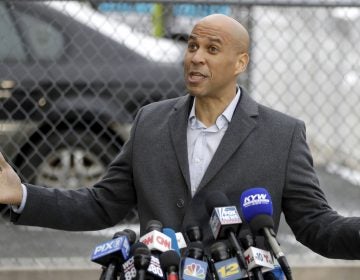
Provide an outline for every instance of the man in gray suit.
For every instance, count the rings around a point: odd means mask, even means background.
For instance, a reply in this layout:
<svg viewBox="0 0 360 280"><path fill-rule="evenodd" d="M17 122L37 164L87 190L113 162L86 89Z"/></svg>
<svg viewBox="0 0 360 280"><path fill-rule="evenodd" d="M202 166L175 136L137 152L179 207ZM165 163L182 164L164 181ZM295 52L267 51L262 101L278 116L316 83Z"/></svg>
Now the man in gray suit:
<svg viewBox="0 0 360 280"><path fill-rule="evenodd" d="M206 194L218 190L224 192L234 205L238 205L242 191L255 186L265 186L273 199L275 228L277 230L282 211L288 223L299 241L318 253L331 258L360 259L360 218L348 218L338 215L328 204L321 189L313 167L312 158L306 142L305 127L303 122L256 103L237 83L237 76L246 69L249 59L249 36L243 26L233 19L223 15L211 15L200 20L195 26L190 35L184 63L184 77L189 94L183 97L150 104L140 109L134 122L130 138L100 181L91 188L72 190L49 189L21 183L19 178L1 155L0 160L0 203L13 204L12 221L17 224L40 226L66 230L96 230L112 226L118 223L132 207L138 206L142 234L147 222L152 219L161 221L163 225L182 232L188 224L196 223L203 228L206 240L210 240L209 218L204 205Z"/></svg>

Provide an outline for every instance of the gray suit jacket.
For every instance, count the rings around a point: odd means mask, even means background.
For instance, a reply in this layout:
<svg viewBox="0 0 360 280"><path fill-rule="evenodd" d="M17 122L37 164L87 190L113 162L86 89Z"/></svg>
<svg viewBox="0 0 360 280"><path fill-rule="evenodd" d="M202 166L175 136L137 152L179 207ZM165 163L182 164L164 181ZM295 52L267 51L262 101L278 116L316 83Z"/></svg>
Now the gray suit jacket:
<svg viewBox="0 0 360 280"><path fill-rule="evenodd" d="M119 222L131 208L137 204L140 218L141 231L144 231L147 221L153 219L161 221L164 226L180 231L190 224L197 224L202 226L207 241L211 238L208 224L209 218L204 205L205 194L214 190L222 190L238 207L241 194L244 190L256 186L263 186L270 192L273 202L275 227L278 227L281 212L285 213L285 218L299 241L313 250L327 257L351 259L356 258L360 259L360 218L343 218L330 208L320 188L313 166L312 158L306 142L305 127L303 122L258 104L243 91L241 99L235 111L231 122L201 182L197 194L191 198L186 136L187 121L193 99L189 96L153 103L144 107L139 111L134 123L130 139L124 146L121 152L111 164L102 180L93 187L76 190L65 190L49 189L28 185L28 200L22 214L12 220L18 224L24 224L68 230L95 230L111 226Z"/></svg>

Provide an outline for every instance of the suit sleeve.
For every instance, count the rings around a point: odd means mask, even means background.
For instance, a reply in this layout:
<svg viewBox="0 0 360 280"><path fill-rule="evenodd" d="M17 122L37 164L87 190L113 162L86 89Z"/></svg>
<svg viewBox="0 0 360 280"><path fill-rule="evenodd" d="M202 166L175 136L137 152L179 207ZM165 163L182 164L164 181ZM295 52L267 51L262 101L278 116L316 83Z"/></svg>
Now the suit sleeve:
<svg viewBox="0 0 360 280"><path fill-rule="evenodd" d="M282 205L285 218L295 235L297 240L314 251L328 258L351 259L360 259L360 218L349 218L341 216L330 207L321 188L320 190L319 182L314 170L312 157L308 146L306 142L306 136L305 125L301 122L297 122L294 129L292 142L288 157L286 185L283 192Z"/></svg>
<svg viewBox="0 0 360 280"><path fill-rule="evenodd" d="M106 173L101 180L92 187L88 188L82 188L75 190L68 190L42 187L27 184L28 195L25 207L21 215L12 215L12 221L16 224L28 225L75 231L97 230L109 227L114 225L121 221L131 209L135 206L137 201L135 189L133 185L132 158L132 145L137 123L142 110L140 110L134 122L129 140L125 144L120 153L109 166Z"/></svg>

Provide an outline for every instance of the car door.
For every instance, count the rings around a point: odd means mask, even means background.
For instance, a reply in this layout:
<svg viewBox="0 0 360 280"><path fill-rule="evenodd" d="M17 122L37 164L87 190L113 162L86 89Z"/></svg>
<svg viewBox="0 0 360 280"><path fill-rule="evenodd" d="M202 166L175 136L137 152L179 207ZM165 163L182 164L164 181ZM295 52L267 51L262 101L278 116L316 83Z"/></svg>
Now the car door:
<svg viewBox="0 0 360 280"><path fill-rule="evenodd" d="M13 158L18 151L17 147L22 146L28 139L32 132L36 130L37 124L40 121L44 105L44 89L48 87L51 82L52 77L38 58L34 56L36 53L28 41L29 35L24 30L24 25L28 25L28 30L39 31L39 24L44 29L48 28L44 23L39 23L34 15L28 14L24 11L18 10L18 6L9 2L0 2L0 104L1 108L0 113L0 143L2 148L9 158ZM39 39L42 34L38 34Z"/></svg>

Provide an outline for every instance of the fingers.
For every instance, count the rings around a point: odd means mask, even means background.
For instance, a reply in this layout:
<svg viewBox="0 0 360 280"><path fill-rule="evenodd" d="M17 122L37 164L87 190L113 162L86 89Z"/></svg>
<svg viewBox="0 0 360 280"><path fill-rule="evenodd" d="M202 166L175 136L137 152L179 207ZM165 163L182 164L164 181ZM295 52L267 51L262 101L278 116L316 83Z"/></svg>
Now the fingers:
<svg viewBox="0 0 360 280"><path fill-rule="evenodd" d="M0 173L4 167L5 169L5 167L7 163L2 153L0 151Z"/></svg>
<svg viewBox="0 0 360 280"><path fill-rule="evenodd" d="M1 151L0 153L0 173L10 166L10 165L6 158L6 154L4 157L4 153L3 155Z"/></svg>

